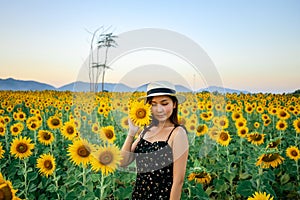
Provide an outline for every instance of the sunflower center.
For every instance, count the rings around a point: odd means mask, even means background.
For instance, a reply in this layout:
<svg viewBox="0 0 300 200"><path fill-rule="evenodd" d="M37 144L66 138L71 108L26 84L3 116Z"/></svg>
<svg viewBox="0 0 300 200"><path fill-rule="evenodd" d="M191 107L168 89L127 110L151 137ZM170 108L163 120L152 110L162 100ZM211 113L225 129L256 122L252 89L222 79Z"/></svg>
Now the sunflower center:
<svg viewBox="0 0 300 200"><path fill-rule="evenodd" d="M197 132L201 132L204 131L204 126L203 125L199 125L197 128Z"/></svg>
<svg viewBox="0 0 300 200"><path fill-rule="evenodd" d="M81 157L88 157L90 154L90 152L88 148L87 148L83 145L81 146L77 149L77 154Z"/></svg>
<svg viewBox="0 0 300 200"><path fill-rule="evenodd" d="M243 128L240 132L241 135L245 135L246 134L246 130L244 129Z"/></svg>
<svg viewBox="0 0 300 200"><path fill-rule="evenodd" d="M229 139L228 134L224 132L221 132L220 137L221 140L226 141Z"/></svg>
<svg viewBox="0 0 300 200"><path fill-rule="evenodd" d="M7 186L2 187L0 190L0 200L11 200L13 196L12 193L11 189L9 188L7 184L5 185Z"/></svg>
<svg viewBox="0 0 300 200"><path fill-rule="evenodd" d="M296 124L297 127L300 128L300 122L299 120Z"/></svg>
<svg viewBox="0 0 300 200"><path fill-rule="evenodd" d="M140 108L138 109L137 109L136 113L136 117L140 119L143 119L146 115L146 111L144 109Z"/></svg>
<svg viewBox="0 0 300 200"><path fill-rule="evenodd" d="M43 133L43 137L45 140L49 140L51 137L51 135L49 133L45 132Z"/></svg>
<svg viewBox="0 0 300 200"><path fill-rule="evenodd" d="M70 126L68 126L66 130L67 133L70 134L70 135L74 133L74 127Z"/></svg>
<svg viewBox="0 0 300 200"><path fill-rule="evenodd" d="M50 160L46 160L44 163L44 167L49 170L51 170L53 167L53 165L51 161Z"/></svg>
<svg viewBox="0 0 300 200"><path fill-rule="evenodd" d="M287 116L287 113L283 111L281 111L280 114L281 117L283 117Z"/></svg>
<svg viewBox="0 0 300 200"><path fill-rule="evenodd" d="M4 128L2 127L0 127L0 132L4 132Z"/></svg>
<svg viewBox="0 0 300 200"><path fill-rule="evenodd" d="M21 114L20 113L19 118L23 119L21 118L24 118L24 116L25 115Z"/></svg>
<svg viewBox="0 0 300 200"><path fill-rule="evenodd" d="M57 119L52 119L51 123L53 124L51 125L58 126L60 123L61 122Z"/></svg>
<svg viewBox="0 0 300 200"><path fill-rule="evenodd" d="M17 127L13 127L13 132L18 132L19 129Z"/></svg>
<svg viewBox="0 0 300 200"><path fill-rule="evenodd" d="M244 123L243 122L239 122L238 125L240 127L244 126Z"/></svg>
<svg viewBox="0 0 300 200"><path fill-rule="evenodd" d="M16 148L19 153L24 153L28 150L28 146L24 143L19 143Z"/></svg>
<svg viewBox="0 0 300 200"><path fill-rule="evenodd" d="M37 127L38 126L34 123L32 123L31 125L31 129L32 127L33 129Z"/></svg>
<svg viewBox="0 0 300 200"><path fill-rule="evenodd" d="M297 157L298 156L298 152L294 150L292 152L291 150L291 154L293 157Z"/></svg>
<svg viewBox="0 0 300 200"><path fill-rule="evenodd" d="M113 131L111 130L107 130L106 129L105 134L108 139L112 139L114 135Z"/></svg>
<svg viewBox="0 0 300 200"><path fill-rule="evenodd" d="M207 174L208 173L202 172L195 174L195 178L205 178Z"/></svg>
<svg viewBox="0 0 300 200"><path fill-rule="evenodd" d="M110 164L113 160L113 156L111 152L106 151L102 153L101 154L99 158L100 163L104 165L106 165Z"/></svg>
<svg viewBox="0 0 300 200"><path fill-rule="evenodd" d="M280 128L284 128L285 126L285 124L284 123L280 123L279 126Z"/></svg>
<svg viewBox="0 0 300 200"><path fill-rule="evenodd" d="M262 135L258 134L254 134L252 137L252 138L254 141L258 141L262 140Z"/></svg>
<svg viewBox="0 0 300 200"><path fill-rule="evenodd" d="M240 114L235 114L235 116L233 116L237 119L240 118Z"/></svg>
<svg viewBox="0 0 300 200"><path fill-rule="evenodd" d="M277 153L273 153L275 154L267 154L263 156L262 161L267 162L272 162L279 158L279 154Z"/></svg>
<svg viewBox="0 0 300 200"><path fill-rule="evenodd" d="M124 124L128 126L129 124L128 120L126 120L125 119Z"/></svg>

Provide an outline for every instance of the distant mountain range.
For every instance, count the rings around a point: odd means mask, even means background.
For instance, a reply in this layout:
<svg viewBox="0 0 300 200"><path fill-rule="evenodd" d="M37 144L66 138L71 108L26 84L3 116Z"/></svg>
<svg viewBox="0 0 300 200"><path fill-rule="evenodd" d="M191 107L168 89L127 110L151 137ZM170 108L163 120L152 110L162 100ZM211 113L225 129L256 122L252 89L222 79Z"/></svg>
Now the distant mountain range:
<svg viewBox="0 0 300 200"><path fill-rule="evenodd" d="M51 90L62 91L89 91L90 87L90 83L84 82L79 81L64 85L64 86L57 88L51 85L34 81L17 80L12 78L5 79L0 79L0 90L24 91L28 90L35 91ZM146 84L138 88L132 88L124 84L120 83L104 83L104 90L111 92L127 92L142 91L146 91ZM196 92L208 91L208 92L231 93L249 93L249 92L220 87L216 86L211 86L206 88L200 89ZM191 92L191 90L181 85L175 85L177 92ZM99 90L101 90L101 82L98 85Z"/></svg>

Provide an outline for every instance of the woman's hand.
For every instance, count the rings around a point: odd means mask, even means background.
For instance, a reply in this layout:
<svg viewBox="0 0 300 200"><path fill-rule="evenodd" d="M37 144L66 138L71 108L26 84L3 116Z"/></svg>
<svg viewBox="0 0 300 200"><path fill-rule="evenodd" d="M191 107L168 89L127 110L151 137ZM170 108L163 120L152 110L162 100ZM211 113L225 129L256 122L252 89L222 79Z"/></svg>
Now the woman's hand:
<svg viewBox="0 0 300 200"><path fill-rule="evenodd" d="M139 127L135 125L134 124L130 118L128 118L128 122L129 128L128 135L129 135L133 137L134 137L139 129Z"/></svg>

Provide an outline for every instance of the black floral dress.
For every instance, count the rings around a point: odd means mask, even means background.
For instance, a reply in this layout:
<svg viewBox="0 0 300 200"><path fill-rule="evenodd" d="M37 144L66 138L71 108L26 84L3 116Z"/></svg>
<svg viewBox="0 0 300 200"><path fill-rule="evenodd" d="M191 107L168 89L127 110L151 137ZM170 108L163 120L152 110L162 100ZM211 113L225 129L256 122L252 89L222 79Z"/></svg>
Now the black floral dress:
<svg viewBox="0 0 300 200"><path fill-rule="evenodd" d="M172 148L169 146L168 141L176 126L175 126L170 133L166 141L157 141L152 143L144 139L145 131L141 134L141 138L135 150L136 156L137 175L134 189L132 195L132 200L141 199L153 199L157 200L164 199L169 199L172 185L173 181L173 157Z"/></svg>

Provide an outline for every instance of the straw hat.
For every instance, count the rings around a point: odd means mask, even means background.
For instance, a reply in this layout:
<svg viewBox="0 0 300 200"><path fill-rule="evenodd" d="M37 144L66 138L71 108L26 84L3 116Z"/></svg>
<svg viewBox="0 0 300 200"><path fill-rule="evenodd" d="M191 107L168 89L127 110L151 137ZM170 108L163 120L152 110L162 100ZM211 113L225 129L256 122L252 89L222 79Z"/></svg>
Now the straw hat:
<svg viewBox="0 0 300 200"><path fill-rule="evenodd" d="M179 104L183 103L186 100L185 96L181 95L176 93L176 89L174 85L172 83L165 81L158 81L154 82L150 82L147 86L147 96L141 97L140 98L140 99L144 99L145 103L148 97L160 96L164 95L175 96L177 99Z"/></svg>

